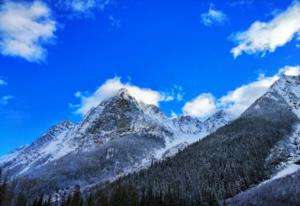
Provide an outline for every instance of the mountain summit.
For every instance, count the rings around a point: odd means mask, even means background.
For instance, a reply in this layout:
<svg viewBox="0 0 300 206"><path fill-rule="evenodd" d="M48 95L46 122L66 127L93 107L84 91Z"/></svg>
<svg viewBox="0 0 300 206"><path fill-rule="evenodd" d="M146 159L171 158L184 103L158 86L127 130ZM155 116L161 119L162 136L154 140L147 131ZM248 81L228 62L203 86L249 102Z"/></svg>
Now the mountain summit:
<svg viewBox="0 0 300 206"><path fill-rule="evenodd" d="M263 118L278 119L284 117L284 113L288 110L293 112L300 119L300 76L292 76L282 75L271 87L267 92L245 111L243 115L252 115L259 116Z"/></svg>
<svg viewBox="0 0 300 206"><path fill-rule="evenodd" d="M163 123L163 122L167 122L167 118L158 110L160 109L152 105L145 105L142 103L138 103L134 97L130 96L126 89L121 89L117 94L117 95L107 100L102 102L96 107L91 109L87 114L83 120L78 126L75 135L76 142L82 145L89 141L91 146L92 145L105 143L113 138L118 138L126 134L144 134L160 136L172 136L171 126Z"/></svg>

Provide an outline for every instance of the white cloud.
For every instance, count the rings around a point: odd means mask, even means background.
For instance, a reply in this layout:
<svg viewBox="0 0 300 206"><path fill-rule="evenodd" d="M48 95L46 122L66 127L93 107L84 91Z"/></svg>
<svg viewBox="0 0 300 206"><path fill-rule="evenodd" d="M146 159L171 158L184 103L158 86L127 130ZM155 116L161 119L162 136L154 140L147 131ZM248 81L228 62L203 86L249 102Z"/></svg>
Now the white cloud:
<svg viewBox="0 0 300 206"><path fill-rule="evenodd" d="M236 34L233 39L238 45L231 50L231 52L235 58L239 56L244 53L250 54L259 53L263 55L267 52L273 52L279 47L283 46L287 43L291 41L295 37L299 37L300 33L300 3L296 0L288 9L282 12L277 14L270 22L263 22L257 21L253 23L247 31L241 32Z"/></svg>
<svg viewBox="0 0 300 206"><path fill-rule="evenodd" d="M0 8L0 50L3 55L21 57L31 62L35 62L39 61L44 60L47 52L44 46L55 38L54 32L56 31L56 23L51 17L51 12L45 3L39 1L35 1L30 3L21 1L22 2L5 1Z"/></svg>
<svg viewBox="0 0 300 206"><path fill-rule="evenodd" d="M300 75L300 66L287 66L282 69L281 69L280 73L281 72L288 76L296 76Z"/></svg>
<svg viewBox="0 0 300 206"><path fill-rule="evenodd" d="M184 105L183 110L184 114L197 117L205 117L212 114L216 111L215 99L214 98L211 94L207 93L203 94L202 94L197 97Z"/></svg>
<svg viewBox="0 0 300 206"><path fill-rule="evenodd" d="M232 114L236 116L240 115L243 111L244 111L269 89L272 84L279 78L278 75L270 76L272 77L267 77L263 75L260 75L258 79L255 81L237 88L232 91L228 92L228 94L224 96L219 99L219 107L226 108L227 111Z"/></svg>
<svg viewBox="0 0 300 206"><path fill-rule="evenodd" d="M81 114L86 114L91 108L96 106L103 101L108 99L116 95L120 89L124 88L128 90L129 94L135 98L138 101L142 102L146 104L150 104L158 106L160 102L164 102L171 101L175 99L173 96L160 92L147 88L141 88L137 86L133 85L129 83L122 83L120 77L116 77L108 80L98 88L93 94L89 95L85 95L80 92L75 92L75 96L81 99L81 103L79 107L76 111L76 113Z"/></svg>
<svg viewBox="0 0 300 206"><path fill-rule="evenodd" d="M289 76L296 76L300 75L300 66L286 66L281 69L273 76L267 76L260 74L258 78L254 81L236 88L225 95L218 99L215 99L212 94L201 94L196 98L186 103L183 108L184 113L192 116L203 117L207 116L211 114L215 111L219 109L224 109L229 113L234 116L238 116L243 112L260 97L268 90L273 83L279 79L282 74Z"/></svg>
<svg viewBox="0 0 300 206"><path fill-rule="evenodd" d="M211 26L216 24L221 25L225 23L228 19L226 14L219 10L216 10L213 4L210 4L209 8L207 12L201 14L201 19L202 23L206 26Z"/></svg>
<svg viewBox="0 0 300 206"><path fill-rule="evenodd" d="M252 5L254 2L254 0L233 0L229 2L228 1L228 5L232 7L243 6L248 6L248 7Z"/></svg>

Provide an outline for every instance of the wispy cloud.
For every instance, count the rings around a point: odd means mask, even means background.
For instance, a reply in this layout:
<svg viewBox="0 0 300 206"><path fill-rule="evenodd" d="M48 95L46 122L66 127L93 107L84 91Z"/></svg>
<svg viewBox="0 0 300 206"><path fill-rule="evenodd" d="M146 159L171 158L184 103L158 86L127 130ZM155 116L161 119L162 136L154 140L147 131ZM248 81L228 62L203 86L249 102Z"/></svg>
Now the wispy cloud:
<svg viewBox="0 0 300 206"><path fill-rule="evenodd" d="M277 14L271 21L267 22L256 21L252 24L248 30L233 35L233 39L238 45L231 50L231 52L235 58L239 56L244 53L249 54L261 53L263 55L268 52L274 52L278 47L282 47L296 37L299 37L300 33L300 4L298 1L294 1L288 9L282 12Z"/></svg>
<svg viewBox="0 0 300 206"><path fill-rule="evenodd" d="M0 50L3 55L10 56L14 56L24 58L31 62L36 62L44 60L48 51L44 47L47 43L51 42L55 37L56 26L56 22L52 19L50 10L48 6L44 3L40 1L33 1L32 3L20 1L21 2L5 1L0 7Z"/></svg>
<svg viewBox="0 0 300 206"><path fill-rule="evenodd" d="M255 0L231 0L233 1L229 1L228 4L228 5L232 7L243 6L249 6L253 5L254 1Z"/></svg>
<svg viewBox="0 0 300 206"><path fill-rule="evenodd" d="M7 84L8 83L4 80L0 78L0 86L6 86Z"/></svg>
<svg viewBox="0 0 300 206"><path fill-rule="evenodd" d="M108 17L111 23L111 26L116 29L119 29L121 25L121 21L112 15L109 15Z"/></svg>
<svg viewBox="0 0 300 206"><path fill-rule="evenodd" d="M4 96L0 97L0 104L5 105L7 105L12 98L13 100L13 96Z"/></svg>
<svg viewBox="0 0 300 206"><path fill-rule="evenodd" d="M201 14L201 20L203 25L207 26L218 25L222 25L228 21L228 19L227 15L220 10L217 10L214 5L215 4L210 4L209 8L207 12Z"/></svg>
<svg viewBox="0 0 300 206"><path fill-rule="evenodd" d="M15 98L14 97L10 95L6 95L4 96L0 96L0 104L3 105L7 105L11 99ZM4 80L0 78L0 87L3 87L8 85L8 83Z"/></svg>
<svg viewBox="0 0 300 206"><path fill-rule="evenodd" d="M89 12L94 9L98 9L103 10L111 3L111 0L59 0L59 5L63 8L72 12L76 12L80 14L83 14Z"/></svg>

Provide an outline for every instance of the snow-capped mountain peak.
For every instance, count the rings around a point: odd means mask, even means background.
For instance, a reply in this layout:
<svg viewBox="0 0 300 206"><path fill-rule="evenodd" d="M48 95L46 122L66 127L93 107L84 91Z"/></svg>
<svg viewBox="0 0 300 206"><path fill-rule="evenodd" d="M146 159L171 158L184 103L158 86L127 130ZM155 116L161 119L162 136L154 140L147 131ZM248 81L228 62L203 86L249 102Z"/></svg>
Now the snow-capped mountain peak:
<svg viewBox="0 0 300 206"><path fill-rule="evenodd" d="M90 184L92 179L97 183L114 179L121 175L147 167L154 161L175 155L180 150L210 134L220 127L228 123L230 119L222 110L204 121L193 117L168 118L156 105L147 105L142 102L138 102L126 89L122 89L114 96L100 103L89 111L80 123L76 125L68 121L64 121L52 127L43 135L30 145L20 149L10 154L0 158L0 167L9 172L12 177L24 176L37 177L39 178L44 175L49 176L55 175L58 180L57 187L61 187L62 182L58 174L63 174L64 181L69 181L71 185L75 184L74 181L84 187ZM88 178L80 172L83 170L90 172L97 171L97 175ZM81 174L80 178L76 176L76 180L70 179L64 174ZM60 165L59 169L56 165Z"/></svg>
<svg viewBox="0 0 300 206"><path fill-rule="evenodd" d="M129 133L140 133L138 134L146 133L158 136L167 131L166 125L162 124L165 117L161 111L155 105L146 105L140 102L130 95L126 89L122 89L113 97L100 103L97 107L92 109L85 117L81 123L77 127L75 133L75 142L84 145L89 145L102 144L114 138L118 138Z"/></svg>
<svg viewBox="0 0 300 206"><path fill-rule="evenodd" d="M259 116L262 118L271 120L274 119L282 119L285 115L283 111L288 110L292 111L296 118L300 119L300 76L289 76L282 74L278 80L269 88L265 94L261 97L244 112L241 116Z"/></svg>

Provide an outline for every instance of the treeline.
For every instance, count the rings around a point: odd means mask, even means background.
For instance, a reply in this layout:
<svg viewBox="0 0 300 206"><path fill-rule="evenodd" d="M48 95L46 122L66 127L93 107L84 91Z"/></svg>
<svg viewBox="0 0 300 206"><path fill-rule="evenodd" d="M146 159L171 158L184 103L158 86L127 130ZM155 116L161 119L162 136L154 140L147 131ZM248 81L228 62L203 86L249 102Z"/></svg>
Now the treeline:
<svg viewBox="0 0 300 206"><path fill-rule="evenodd" d="M60 205L62 206L122 206L188 206L190 205L187 201L176 198L171 194L160 195L156 195L150 190L141 192L137 190L132 187L125 187L119 184L113 190L108 193L99 191L93 195L91 194L87 197L84 198L81 194L79 190L72 195L68 197L69 198ZM210 206L218 206L219 204L217 199L212 193L207 192L201 194L201 201L200 198L197 205ZM204 202L207 204L200 204Z"/></svg>
<svg viewBox="0 0 300 206"><path fill-rule="evenodd" d="M93 194L85 195L82 194L79 186L76 186L74 191L61 201L52 203L50 195L47 199L43 194L37 196L34 200L27 195L25 191L18 193L14 192L13 186L9 185L6 180L0 173L0 206L187 206L188 204L183 200L174 199L171 195L155 195L150 191L142 191L140 194L138 190L128 187L126 188L121 185L119 185L112 191L108 193L103 193L99 191ZM211 194L207 193L202 195L209 200L209 206L217 206L218 202L216 198Z"/></svg>
<svg viewBox="0 0 300 206"><path fill-rule="evenodd" d="M76 185L74 192L70 193L65 199L60 202L53 202L51 196L45 196L44 194L36 195L37 197L32 199L32 195L27 194L26 191L20 191L15 187L18 183L18 181L13 181L9 183L0 170L0 206L81 206L85 205L90 206L96 206L94 199L90 195L89 199L83 197L80 191L80 187Z"/></svg>
<svg viewBox="0 0 300 206"><path fill-rule="evenodd" d="M27 197L26 191L21 191L19 192L15 191L15 187L14 186L15 182L13 183L8 184L7 178L4 177L1 170L0 171L0 206L52 206L51 201L51 197L49 197L47 201L43 200L45 199L43 194L39 195L33 201L28 199L31 199Z"/></svg>
<svg viewBox="0 0 300 206"><path fill-rule="evenodd" d="M118 181L112 192L106 195L105 196L105 191L100 192L96 193L95 203L100 206L187 206L191 205L188 200L183 199L179 199L181 198L177 194L176 198L171 192L156 194L150 189L146 191L139 191L130 186L125 187L120 184ZM196 201L196 205L207 206L218 206L219 204L218 200L217 200L216 196L208 191L207 191L200 194Z"/></svg>

